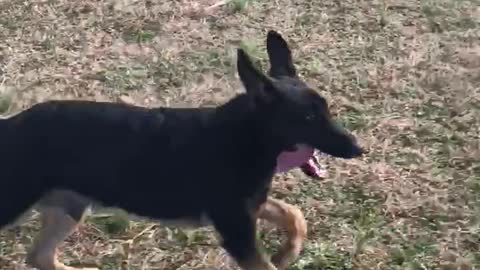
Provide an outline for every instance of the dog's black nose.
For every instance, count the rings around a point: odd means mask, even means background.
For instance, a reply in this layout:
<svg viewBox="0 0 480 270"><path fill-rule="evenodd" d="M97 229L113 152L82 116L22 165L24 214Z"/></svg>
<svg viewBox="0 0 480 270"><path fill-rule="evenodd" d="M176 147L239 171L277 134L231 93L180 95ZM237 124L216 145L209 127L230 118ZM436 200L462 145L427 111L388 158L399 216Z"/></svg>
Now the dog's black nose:
<svg viewBox="0 0 480 270"><path fill-rule="evenodd" d="M354 158L359 157L366 153L366 152L363 148L359 146L356 138L351 134L348 135L350 139L352 144L351 146L351 150L350 152L351 158Z"/></svg>
<svg viewBox="0 0 480 270"><path fill-rule="evenodd" d="M352 150L351 155L353 158L362 156L362 155L366 153L366 150L357 145L355 145Z"/></svg>

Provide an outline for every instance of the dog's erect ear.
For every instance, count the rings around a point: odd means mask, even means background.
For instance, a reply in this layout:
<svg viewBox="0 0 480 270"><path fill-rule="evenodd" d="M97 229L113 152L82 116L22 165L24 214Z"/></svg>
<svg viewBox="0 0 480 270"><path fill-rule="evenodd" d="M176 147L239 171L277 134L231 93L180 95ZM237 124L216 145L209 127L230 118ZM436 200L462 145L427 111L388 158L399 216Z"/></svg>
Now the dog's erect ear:
<svg viewBox="0 0 480 270"><path fill-rule="evenodd" d="M272 100L276 94L276 92L272 84L271 80L255 67L250 58L244 50L238 48L237 53L237 67L239 76L248 94L254 96L256 100L260 100L264 102L268 102Z"/></svg>
<svg viewBox="0 0 480 270"><path fill-rule="evenodd" d="M292 60L292 55L287 43L280 34L272 30L270 30L267 35L267 49L269 57L271 68L269 72L269 75L277 78L281 76L285 76L296 77L297 73Z"/></svg>

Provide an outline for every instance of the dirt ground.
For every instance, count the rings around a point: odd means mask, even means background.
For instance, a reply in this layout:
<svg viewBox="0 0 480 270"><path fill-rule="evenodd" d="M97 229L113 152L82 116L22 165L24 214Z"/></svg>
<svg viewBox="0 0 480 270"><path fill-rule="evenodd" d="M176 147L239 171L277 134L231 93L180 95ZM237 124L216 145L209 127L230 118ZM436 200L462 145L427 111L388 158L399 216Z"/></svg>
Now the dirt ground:
<svg viewBox="0 0 480 270"><path fill-rule="evenodd" d="M340 121L357 135L370 152L365 158L349 161L322 157L330 176L324 180L311 180L297 170L275 177L273 195L301 207L308 220L309 232L301 257L291 270L341 269L480 269L480 2L476 0L236 0L208 12L203 9L214 4L215 0L81 0L0 0L0 114L10 114L44 100L64 98L71 99L114 100L148 106L189 106L218 104L242 90L235 72L235 49L240 45L266 67L265 34L270 29L277 30L290 42L299 71L308 83L326 97ZM123 213L110 216L94 216L62 245L61 259L68 264L88 263L98 265L104 270L123 269L237 269L217 243L212 229L185 230L145 221L128 221ZM38 220L34 218L24 226L0 232L0 269L29 269L24 264L25 249L30 245ZM277 247L283 233L265 224L261 236L270 250Z"/></svg>

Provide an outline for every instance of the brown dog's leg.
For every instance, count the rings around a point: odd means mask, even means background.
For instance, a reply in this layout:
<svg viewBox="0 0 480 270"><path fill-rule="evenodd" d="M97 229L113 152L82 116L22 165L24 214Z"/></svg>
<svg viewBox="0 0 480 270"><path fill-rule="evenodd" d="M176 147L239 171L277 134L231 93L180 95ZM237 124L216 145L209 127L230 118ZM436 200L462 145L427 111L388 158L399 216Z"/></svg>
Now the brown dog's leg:
<svg viewBox="0 0 480 270"><path fill-rule="evenodd" d="M57 250L57 246L68 236L75 230L79 222L74 219L64 211L65 209L58 207L46 207L42 209L41 208L42 220L41 230L36 238L33 246L27 256L27 262L28 264L41 270L99 270L96 268L75 268L66 266L58 261L56 252Z"/></svg>
<svg viewBox="0 0 480 270"><path fill-rule="evenodd" d="M279 252L272 257L272 262L277 266L279 270L284 270L297 259L302 248L302 245L307 233L307 227L305 218L299 208L276 199L269 197L260 210L259 214L259 218L264 219L286 230L287 232L287 239L281 248Z"/></svg>

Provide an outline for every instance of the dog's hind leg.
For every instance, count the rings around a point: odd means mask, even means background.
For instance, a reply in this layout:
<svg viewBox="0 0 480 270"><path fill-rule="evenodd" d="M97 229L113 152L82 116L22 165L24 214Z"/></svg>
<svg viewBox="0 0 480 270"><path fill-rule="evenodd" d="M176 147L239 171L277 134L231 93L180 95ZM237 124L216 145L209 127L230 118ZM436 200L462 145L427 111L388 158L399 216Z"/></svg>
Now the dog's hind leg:
<svg viewBox="0 0 480 270"><path fill-rule="evenodd" d="M42 270L99 270L96 268L77 268L66 266L57 260L57 246L62 242L73 232L81 221L88 205L72 194L57 192L47 195L40 203L41 221L41 228L39 233L35 239L33 246L27 255L27 264Z"/></svg>
<svg viewBox="0 0 480 270"><path fill-rule="evenodd" d="M302 245L307 233L307 225L304 216L299 208L276 199L269 197L266 202L259 211L259 218L266 220L286 230L287 234L287 238L278 252L272 258L273 263L277 266L279 270L286 270L290 264L294 262L298 257L302 248Z"/></svg>

